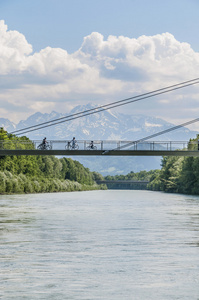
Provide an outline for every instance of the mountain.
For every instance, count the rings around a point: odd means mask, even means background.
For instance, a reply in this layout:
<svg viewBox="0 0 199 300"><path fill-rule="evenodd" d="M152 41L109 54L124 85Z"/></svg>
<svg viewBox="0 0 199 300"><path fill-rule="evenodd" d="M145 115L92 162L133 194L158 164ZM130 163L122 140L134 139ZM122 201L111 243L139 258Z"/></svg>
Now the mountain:
<svg viewBox="0 0 199 300"><path fill-rule="evenodd" d="M88 103L87 105L78 106L69 112L68 116L73 114L76 119L66 122L62 122L63 120L56 121L58 124L54 126L44 128L37 131L31 131L25 134L31 139L38 140L42 140L45 136L49 140L71 140L74 135L77 140L122 140L133 141L167 129L173 127L174 124L169 123L162 119L158 118L141 115L129 115L120 113L116 113L109 110L88 115L82 118L78 118L81 111L88 111L96 107ZM136 172L143 169L147 170L160 168L160 157L77 157L72 158L79 161L85 166L89 168L92 171L97 171L104 175L126 174L131 171ZM0 119L0 126L3 126L8 132L11 131L33 126L34 125L47 122L56 119L64 118L68 114L64 114L53 111L50 114L37 112L26 119L21 121L16 125L5 119ZM182 127L182 128L160 136L153 140L164 140L187 141L191 138L195 137L197 133L186 128Z"/></svg>
<svg viewBox="0 0 199 300"><path fill-rule="evenodd" d="M55 126L46 128L25 134L32 139L41 139L45 136L49 139L61 140L62 139L70 139L74 136L78 139L88 140L92 139L99 140L128 140L130 141L139 139L157 132L165 130L174 126L174 124L169 123L162 119L158 118L141 115L130 115L119 113L114 113L109 110L107 110L80 118L67 122L60 123ZM25 120L19 122L16 126L17 130L38 124L48 122L48 121L65 117L68 114L64 114L53 111L50 114L37 112L29 117ZM188 140L196 135L197 132L191 131L188 129L183 127L175 131L171 132L165 135L160 136L155 140ZM74 118L80 116L76 115L83 111L94 109L96 107L88 103L88 105L77 106L69 112L68 116L72 114L76 114ZM56 122L61 122L65 120L61 120Z"/></svg>
<svg viewBox="0 0 199 300"><path fill-rule="evenodd" d="M3 118L0 118L0 127L3 127L6 131L11 132L15 130L16 130L16 124L15 124L7 119Z"/></svg>

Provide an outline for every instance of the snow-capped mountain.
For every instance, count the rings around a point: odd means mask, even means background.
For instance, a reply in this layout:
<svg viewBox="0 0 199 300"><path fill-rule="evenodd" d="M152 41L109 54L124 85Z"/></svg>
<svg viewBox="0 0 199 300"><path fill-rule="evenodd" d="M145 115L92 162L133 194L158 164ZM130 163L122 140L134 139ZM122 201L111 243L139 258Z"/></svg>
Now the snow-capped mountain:
<svg viewBox="0 0 199 300"><path fill-rule="evenodd" d="M163 120L163 119L141 115L130 115L119 113L109 110L99 112L92 114L88 114L97 107L90 104L87 105L77 106L67 114L63 114L54 111L49 114L37 112L26 119L15 124L6 119L0 119L0 126L5 128L9 132L39 124L44 123L42 126L49 126L36 131L31 131L24 134L34 140L41 140L45 136L49 140L67 140L75 136L77 140L122 140L133 141L173 127L174 125ZM119 159L115 157L74 157L75 160L78 160L92 171L97 171L104 175L111 174L126 174L131 171L147 170L160 168L160 157L120 157ZM157 137L153 140L164 140L187 141L191 138L195 138L197 133L186 128L183 127L177 130ZM56 125L49 127L50 123L45 123L57 119ZM72 115L73 120L67 121L64 117ZM88 115L82 117L80 113L86 111Z"/></svg>
<svg viewBox="0 0 199 300"><path fill-rule="evenodd" d="M68 121L59 118L66 118L67 114L58 113L54 111L49 114L36 113L28 118L24 121L20 121L16 126L16 129L20 129L57 119L61 119L56 121L57 125L43 128L37 131L26 133L27 136L32 139L40 139L45 136L49 139L59 140L64 139L70 139L74 136L79 140L88 140L92 139L99 140L136 140L141 138L164 130L173 127L174 125L159 118L152 117L141 115L130 115L119 113L114 113L109 110L99 112L81 117L80 113L85 111L89 114L91 110L96 107L88 103L88 105L78 106L69 112L68 116L73 115L73 120ZM188 140L191 138L195 137L196 133L186 128L182 127L176 131L171 132L165 135L159 136L157 140ZM47 127L50 124L46 124Z"/></svg>
<svg viewBox="0 0 199 300"><path fill-rule="evenodd" d="M7 119L3 118L0 118L0 127L3 127L7 132L11 132L15 130L16 130L16 124L15 124Z"/></svg>

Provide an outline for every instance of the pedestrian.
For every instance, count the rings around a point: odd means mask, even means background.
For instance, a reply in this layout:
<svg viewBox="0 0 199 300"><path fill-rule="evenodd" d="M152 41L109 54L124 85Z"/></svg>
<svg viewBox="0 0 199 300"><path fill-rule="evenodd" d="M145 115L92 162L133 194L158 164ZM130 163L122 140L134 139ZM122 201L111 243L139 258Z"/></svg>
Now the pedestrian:
<svg viewBox="0 0 199 300"><path fill-rule="evenodd" d="M75 150L76 142L75 137L74 136L71 142L73 150L74 148Z"/></svg>

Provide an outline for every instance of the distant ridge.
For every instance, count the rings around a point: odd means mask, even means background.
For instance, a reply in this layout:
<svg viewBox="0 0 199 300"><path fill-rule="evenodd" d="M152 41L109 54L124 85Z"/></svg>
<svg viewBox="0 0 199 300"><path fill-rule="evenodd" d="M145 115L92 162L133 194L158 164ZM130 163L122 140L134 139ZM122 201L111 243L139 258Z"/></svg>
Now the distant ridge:
<svg viewBox="0 0 199 300"><path fill-rule="evenodd" d="M33 132L27 133L27 136L33 139L40 139L46 136L50 139L70 139L74 134L77 139L103 139L134 140L169 128L175 125L159 118L142 115L132 115L112 112L111 110L107 110L75 120L59 124ZM21 120L18 124L14 124L7 119L0 119L0 126L3 126L8 131L25 128L30 126L66 116L67 114L59 113L53 110L50 114L38 112L32 115L25 120ZM160 137L161 140L187 140L194 137L197 133L196 131L192 131L187 128L180 128L179 130ZM97 106L90 104L85 105L79 105L72 109L68 114L73 114L94 108Z"/></svg>

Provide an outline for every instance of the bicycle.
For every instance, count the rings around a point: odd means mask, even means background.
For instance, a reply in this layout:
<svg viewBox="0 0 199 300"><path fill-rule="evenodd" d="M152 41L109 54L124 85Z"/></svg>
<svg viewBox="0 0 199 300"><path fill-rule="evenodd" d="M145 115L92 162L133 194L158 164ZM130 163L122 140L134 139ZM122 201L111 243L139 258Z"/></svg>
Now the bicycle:
<svg viewBox="0 0 199 300"><path fill-rule="evenodd" d="M93 145L90 145L86 147L86 150L97 150L97 147Z"/></svg>
<svg viewBox="0 0 199 300"><path fill-rule="evenodd" d="M71 146L71 142L68 142L66 146L65 147L66 150L78 150L79 149L79 145L76 143L72 145Z"/></svg>
<svg viewBox="0 0 199 300"><path fill-rule="evenodd" d="M39 150L52 150L52 145L50 145L47 143L45 144L41 144L36 148Z"/></svg>

